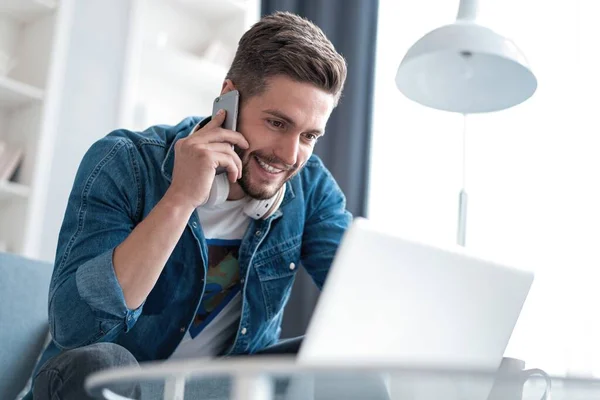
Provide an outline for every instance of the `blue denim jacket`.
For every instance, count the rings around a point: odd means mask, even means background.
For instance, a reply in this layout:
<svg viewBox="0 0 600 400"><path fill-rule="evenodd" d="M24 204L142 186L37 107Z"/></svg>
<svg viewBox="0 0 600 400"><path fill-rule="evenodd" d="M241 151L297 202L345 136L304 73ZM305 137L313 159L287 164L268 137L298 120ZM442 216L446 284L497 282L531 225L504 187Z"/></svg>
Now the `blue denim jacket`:
<svg viewBox="0 0 600 400"><path fill-rule="evenodd" d="M141 133L118 129L92 145L81 162L69 199L59 238L55 264L49 292L49 322L53 339L36 368L36 372L44 362L61 351L104 341L117 343L128 349L138 361L166 359L172 354L192 322L204 292L207 260L207 246L197 214L192 214L184 231L153 289L142 306L134 310L127 307L112 264L113 251L149 213L163 196L170 184L174 161L174 143L189 133L202 118L190 117L175 126L154 126ZM345 197L331 175L318 157L313 155L298 175L287 182L286 194L278 211L266 220L252 220L243 238L239 251L240 274L243 278L243 305L237 334L227 351L227 355L252 353L278 341L284 306L288 300L297 268L289 268L292 263L303 266L318 286L322 286L341 238L352 218L345 208Z"/></svg>

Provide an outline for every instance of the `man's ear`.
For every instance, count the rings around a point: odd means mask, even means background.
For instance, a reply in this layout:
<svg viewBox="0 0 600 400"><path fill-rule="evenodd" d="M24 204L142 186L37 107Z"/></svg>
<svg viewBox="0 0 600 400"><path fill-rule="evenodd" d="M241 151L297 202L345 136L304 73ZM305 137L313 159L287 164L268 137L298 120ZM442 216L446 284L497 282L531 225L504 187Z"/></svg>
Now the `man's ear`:
<svg viewBox="0 0 600 400"><path fill-rule="evenodd" d="M233 83L230 79L226 79L223 83L222 85L222 89L220 95L222 95L236 89L234 84Z"/></svg>

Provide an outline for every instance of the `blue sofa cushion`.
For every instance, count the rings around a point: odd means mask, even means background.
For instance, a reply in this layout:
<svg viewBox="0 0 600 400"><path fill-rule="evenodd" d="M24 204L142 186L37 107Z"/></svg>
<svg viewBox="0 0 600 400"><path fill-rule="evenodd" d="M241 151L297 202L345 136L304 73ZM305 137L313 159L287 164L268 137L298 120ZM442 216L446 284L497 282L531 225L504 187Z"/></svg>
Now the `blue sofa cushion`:
<svg viewBox="0 0 600 400"><path fill-rule="evenodd" d="M47 303L49 285L53 267L50 263L32 260L6 253L0 253L0 399L14 399L24 387L28 380L41 350L48 331Z"/></svg>

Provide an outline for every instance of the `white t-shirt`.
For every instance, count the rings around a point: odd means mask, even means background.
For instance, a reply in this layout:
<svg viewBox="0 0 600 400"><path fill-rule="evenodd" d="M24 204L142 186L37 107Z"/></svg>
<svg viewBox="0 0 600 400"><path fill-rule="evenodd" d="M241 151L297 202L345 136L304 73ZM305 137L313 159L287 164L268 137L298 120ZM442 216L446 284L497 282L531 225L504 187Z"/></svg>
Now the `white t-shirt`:
<svg viewBox="0 0 600 400"><path fill-rule="evenodd" d="M249 200L243 199L234 201L228 201L223 204L212 207L206 206L199 207L197 211L208 246L208 260L207 273L205 277L206 289L197 314L190 328L170 358L174 359L206 357L213 357L222 353L232 341L237 331L242 308L240 274L238 259L238 253L241 240L250 222L249 217L243 212L243 208Z"/></svg>

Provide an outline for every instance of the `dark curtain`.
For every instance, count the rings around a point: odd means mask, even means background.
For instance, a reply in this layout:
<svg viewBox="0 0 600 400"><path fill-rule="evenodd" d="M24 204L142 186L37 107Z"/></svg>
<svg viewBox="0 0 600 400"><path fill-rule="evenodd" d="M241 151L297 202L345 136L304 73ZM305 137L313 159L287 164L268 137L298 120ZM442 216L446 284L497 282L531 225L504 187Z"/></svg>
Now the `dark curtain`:
<svg viewBox="0 0 600 400"><path fill-rule="evenodd" d="M289 11L307 18L320 27L332 42L338 52L346 58L348 66L348 75L341 101L332 114L327 126L327 133L316 146L315 153L320 156L337 181L346 196L348 209L355 216L366 216L371 134L372 100L374 84L375 51L378 11L378 0L262 0L262 16L277 11ZM282 337L291 337L304 334L318 298L318 290L306 273L302 269L298 274L284 317Z"/></svg>

